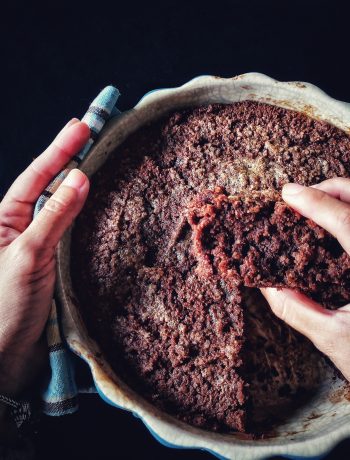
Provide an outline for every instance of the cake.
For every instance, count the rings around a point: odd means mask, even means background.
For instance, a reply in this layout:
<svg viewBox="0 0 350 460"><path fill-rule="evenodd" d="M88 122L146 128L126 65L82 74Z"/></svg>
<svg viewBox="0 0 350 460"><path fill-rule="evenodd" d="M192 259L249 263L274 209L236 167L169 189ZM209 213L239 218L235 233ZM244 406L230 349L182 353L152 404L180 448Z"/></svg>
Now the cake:
<svg viewBox="0 0 350 460"><path fill-rule="evenodd" d="M197 196L189 208L188 219L193 231L193 249L199 263L199 270L204 277L209 278L215 274L236 286L257 287L286 287L299 290L328 307L334 307L344 305L350 301L350 258L333 236L312 221L302 216L287 205L277 191L262 191L230 196L217 189L203 192Z"/></svg>
<svg viewBox="0 0 350 460"><path fill-rule="evenodd" d="M163 410L192 425L221 432L254 430L254 422L264 414L281 413L281 407L295 408L300 394L314 389L320 379L319 364L322 358L309 342L274 317L257 289L238 285L212 264L210 276L206 275L201 258L205 256L206 247L193 244L199 234L189 216L194 204L202 194L220 187L220 193L228 197L267 190L278 194L284 183L291 181L309 185L337 176L348 177L350 162L350 139L344 132L324 122L314 120L302 114L270 105L247 101L226 105L218 104L176 112L135 132L114 153L92 179L91 190L86 204L74 227L72 236L71 271L73 285L80 311L90 335L96 341L115 372L133 389ZM259 258L254 258L251 266L263 277ZM256 286L252 270L244 275ZM344 298L347 294L345 284L340 293ZM314 296L321 295L316 288Z"/></svg>

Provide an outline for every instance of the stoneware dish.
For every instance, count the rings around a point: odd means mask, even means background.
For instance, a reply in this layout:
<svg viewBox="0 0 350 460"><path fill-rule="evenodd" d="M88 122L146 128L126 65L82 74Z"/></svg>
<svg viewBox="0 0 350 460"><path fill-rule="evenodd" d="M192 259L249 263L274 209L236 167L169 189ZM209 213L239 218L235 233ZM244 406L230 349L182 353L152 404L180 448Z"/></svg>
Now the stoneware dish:
<svg viewBox="0 0 350 460"><path fill-rule="evenodd" d="M160 411L137 394L115 375L101 353L98 345L89 337L75 304L69 271L70 259L70 233L66 232L58 251L58 293L62 309L62 322L64 335L70 348L89 364L97 390L103 399L115 406L130 411L141 419L154 436L162 443L170 447L204 449L221 458L247 460L260 459L275 455L283 455L290 458L300 457L319 458L325 454L340 441L350 435L350 391L342 381L332 379L331 373L325 372L323 385L316 393L312 401L293 414L288 420L277 428L271 436L260 440L253 440L242 434L219 434L192 427ZM93 175L107 159L110 153L132 133L144 124L163 116L176 109L216 103L229 103L246 100L259 101L304 113L313 118L325 120L350 134L350 104L334 100L312 84L297 82L279 82L259 73L250 73L227 79L211 76L201 76L177 88L156 90L146 94L134 108L119 115L107 124L98 141L81 167L89 176Z"/></svg>

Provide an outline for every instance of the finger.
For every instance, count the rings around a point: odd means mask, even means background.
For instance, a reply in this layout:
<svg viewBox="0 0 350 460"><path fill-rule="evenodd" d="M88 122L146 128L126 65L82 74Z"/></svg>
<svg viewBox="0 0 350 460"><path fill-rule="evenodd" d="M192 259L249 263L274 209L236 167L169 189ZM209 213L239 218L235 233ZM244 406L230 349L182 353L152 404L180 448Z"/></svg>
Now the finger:
<svg viewBox="0 0 350 460"><path fill-rule="evenodd" d="M344 202L350 203L350 179L339 177L326 180L318 184L312 186L312 187L325 192L337 199L339 199Z"/></svg>
<svg viewBox="0 0 350 460"><path fill-rule="evenodd" d="M3 202L18 202L33 205L34 203L50 181L86 143L89 139L90 133L89 127L84 123L70 121L47 149L29 165L27 169L17 178L5 196Z"/></svg>
<svg viewBox="0 0 350 460"><path fill-rule="evenodd" d="M310 339L322 352L329 340L326 331L331 319L334 317L335 311L327 310L320 305L310 299L302 293L288 289L265 288L260 290L268 302L274 314L293 328Z"/></svg>
<svg viewBox="0 0 350 460"><path fill-rule="evenodd" d="M350 364L348 354L343 352L349 348L350 333L350 306L347 305L334 311L324 309L318 304L314 302L302 294L288 289L278 290L274 288L266 288L261 291L269 303L274 313L292 327L311 340L318 349L329 357L348 380L350 380Z"/></svg>
<svg viewBox="0 0 350 460"><path fill-rule="evenodd" d="M19 243L23 243L34 251L40 251L50 249L54 249L66 230L80 211L84 203L88 193L89 187L89 182L84 173L77 169L73 169L69 174L54 194L46 203L37 216L23 233L18 237Z"/></svg>
<svg viewBox="0 0 350 460"><path fill-rule="evenodd" d="M287 184L283 187L282 194L283 199L292 207L298 211L304 216L312 220L335 236L346 251L350 254L350 205L330 196L328 193L313 187L305 187L298 184Z"/></svg>

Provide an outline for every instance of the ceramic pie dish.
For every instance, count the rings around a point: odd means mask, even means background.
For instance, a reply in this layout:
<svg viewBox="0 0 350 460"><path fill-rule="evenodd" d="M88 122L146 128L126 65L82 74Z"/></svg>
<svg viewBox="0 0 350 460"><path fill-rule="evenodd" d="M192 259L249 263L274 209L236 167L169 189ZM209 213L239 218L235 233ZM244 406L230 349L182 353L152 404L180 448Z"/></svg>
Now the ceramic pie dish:
<svg viewBox="0 0 350 460"><path fill-rule="evenodd" d="M322 456L340 441L350 435L350 391L342 380L333 380L333 374L325 374L323 383L309 403L296 412L266 439L253 440L241 433L226 434L214 433L190 426L161 411L132 390L112 371L96 343L89 337L77 307L70 277L70 249L71 233L67 232L61 242L58 251L58 271L57 290L62 309L62 327L67 342L71 349L89 364L97 390L103 399L115 406L132 412L143 421L152 434L162 443L171 447L204 449L221 458L258 459L274 455L315 458ZM350 134L350 105L333 99L313 85L300 82L279 82L259 73L250 73L227 79L210 76L201 76L178 88L156 90L146 94L134 108L118 116L109 122L81 168L89 177L99 169L113 151L132 133L142 126L175 110L214 103L230 103L246 100L258 101L301 112L310 117L326 121Z"/></svg>

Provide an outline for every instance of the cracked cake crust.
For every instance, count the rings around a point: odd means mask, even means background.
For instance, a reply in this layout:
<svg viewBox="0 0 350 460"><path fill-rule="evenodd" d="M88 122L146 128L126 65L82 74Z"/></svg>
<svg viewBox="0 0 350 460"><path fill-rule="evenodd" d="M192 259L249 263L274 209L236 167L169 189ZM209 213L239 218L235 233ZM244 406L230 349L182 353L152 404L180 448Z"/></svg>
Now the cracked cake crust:
<svg viewBox="0 0 350 460"><path fill-rule="evenodd" d="M249 411L249 400L256 404L268 391L278 404L281 387L288 381L290 394L294 394L300 387L311 388L315 385L314 366L309 366L312 354L309 343L268 313L268 309L258 308L262 325L266 316L265 331L250 333L249 323L255 314L247 317L248 308L241 308L240 291L219 276L204 278L198 274L198 263L192 248L192 230L186 219L186 209L199 193L219 186L229 195L266 189L279 191L285 182L295 181L307 186L334 176L348 177L350 169L350 139L344 132L328 124L282 108L247 101L228 105L218 104L177 112L134 133L119 147L92 179L91 190L86 204L73 229L71 271L73 285L88 332L98 343L112 367L131 387L166 411L193 425L218 431L246 430L246 415ZM254 370L249 374L258 377L257 384L247 381L243 364L245 349L264 351L257 363L264 369ZM289 360L283 362L282 345ZM272 336L280 348L272 345ZM248 393L258 388L254 395Z"/></svg>

